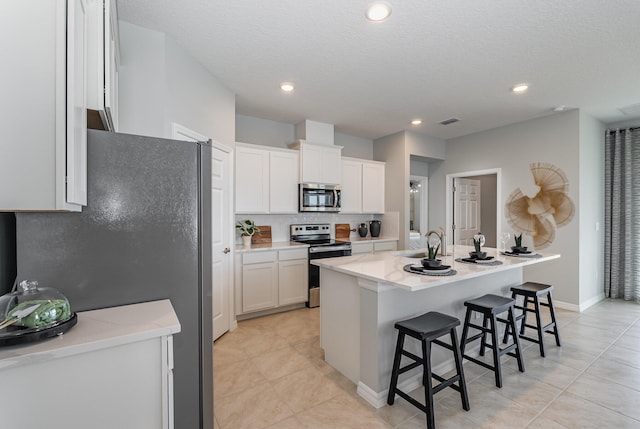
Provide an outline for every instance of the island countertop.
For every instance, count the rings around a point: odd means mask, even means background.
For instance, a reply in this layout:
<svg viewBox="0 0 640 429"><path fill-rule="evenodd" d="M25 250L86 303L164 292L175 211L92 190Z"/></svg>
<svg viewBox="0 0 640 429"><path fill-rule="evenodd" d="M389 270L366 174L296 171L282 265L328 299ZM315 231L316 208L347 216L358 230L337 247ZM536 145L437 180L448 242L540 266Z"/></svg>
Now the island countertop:
<svg viewBox="0 0 640 429"><path fill-rule="evenodd" d="M384 252L373 254L365 254L343 257L314 260L310 263L321 267L379 283L382 283L409 291L417 291L489 274L560 258L559 254L535 252L540 257L519 257L503 255L496 249L490 248L482 248L495 260L503 262L499 265L476 264L456 261L454 259L467 257L474 248L470 246L456 245L450 248L447 256L438 256L443 265L449 265L458 273L450 276L436 276L416 274L404 271L403 267L408 264L419 265L421 258L413 258L405 255L414 255L425 250L407 250L392 252Z"/></svg>

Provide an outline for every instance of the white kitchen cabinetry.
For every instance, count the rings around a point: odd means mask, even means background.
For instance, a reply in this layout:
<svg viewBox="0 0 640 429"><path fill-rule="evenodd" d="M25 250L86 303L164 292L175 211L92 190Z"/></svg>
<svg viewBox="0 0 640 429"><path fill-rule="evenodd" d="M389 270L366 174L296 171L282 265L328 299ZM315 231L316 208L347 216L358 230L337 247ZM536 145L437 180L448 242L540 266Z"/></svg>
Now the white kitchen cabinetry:
<svg viewBox="0 0 640 429"><path fill-rule="evenodd" d="M339 185L341 182L341 155L342 147L333 145L321 145L309 143L298 142L289 146L300 150L300 183L307 183L332 184Z"/></svg>
<svg viewBox="0 0 640 429"><path fill-rule="evenodd" d="M299 247L293 249L258 251L248 251L237 255L236 282L236 314L238 315L277 308L306 302L308 298L308 247Z"/></svg>
<svg viewBox="0 0 640 429"><path fill-rule="evenodd" d="M352 254L376 253L386 251L393 251L397 250L397 240L369 240L365 241L352 241Z"/></svg>
<svg viewBox="0 0 640 429"><path fill-rule="evenodd" d="M261 213L298 213L298 173L299 155L297 151L236 143L236 193L235 197L236 205L236 213L256 214Z"/></svg>
<svg viewBox="0 0 640 429"><path fill-rule="evenodd" d="M265 252L247 253L243 255L242 276L242 312L250 312L272 308L278 306L278 274L277 253L276 251Z"/></svg>
<svg viewBox="0 0 640 429"><path fill-rule="evenodd" d="M89 122L93 128L98 128L110 131L118 131L118 82L120 62L119 49L119 37L117 8L115 0L86 0L88 4L88 47L89 45L87 67L87 103Z"/></svg>
<svg viewBox="0 0 640 429"><path fill-rule="evenodd" d="M180 325L169 300L164 300L78 313L78 324L66 333L53 339L0 349L0 394L3 409L2 428L58 428L79 429L83 428L102 429L125 428L148 429L170 429L174 428L173 413L173 334L180 332Z"/></svg>
<svg viewBox="0 0 640 429"><path fill-rule="evenodd" d="M343 157L341 163L342 172L341 193L342 204L341 213L365 213L370 214L384 213L385 191L385 163L381 162L363 160L352 158Z"/></svg>
<svg viewBox="0 0 640 429"><path fill-rule="evenodd" d="M86 200L86 102L87 6L85 0L35 0L27 2L22 0L3 0L0 4L0 48L4 64L13 65L0 68L0 84L3 101L0 105L0 113L3 144L0 145L0 183L5 184L0 192L0 211L34 210L41 211L80 211Z"/></svg>
<svg viewBox="0 0 640 429"><path fill-rule="evenodd" d="M281 306L304 302L306 302L308 298L308 252L307 248L292 250L279 250L279 297L278 304Z"/></svg>

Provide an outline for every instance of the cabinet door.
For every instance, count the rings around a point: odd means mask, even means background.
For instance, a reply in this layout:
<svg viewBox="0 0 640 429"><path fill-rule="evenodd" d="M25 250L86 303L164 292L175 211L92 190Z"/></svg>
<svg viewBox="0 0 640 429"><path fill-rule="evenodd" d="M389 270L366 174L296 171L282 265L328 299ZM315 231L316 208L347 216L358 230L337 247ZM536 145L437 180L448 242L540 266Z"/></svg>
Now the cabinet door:
<svg viewBox="0 0 640 429"><path fill-rule="evenodd" d="M265 150L236 146L236 192L235 197L236 213L268 213L269 209L269 152Z"/></svg>
<svg viewBox="0 0 640 429"><path fill-rule="evenodd" d="M376 253L384 251L393 251L397 250L397 241L385 241L381 242L374 242L374 252Z"/></svg>
<svg viewBox="0 0 640 429"><path fill-rule="evenodd" d="M287 152L279 151L270 151L270 164L269 168L270 172L269 211L272 213L298 213L298 199L299 155L296 151Z"/></svg>
<svg viewBox="0 0 640 429"><path fill-rule="evenodd" d="M278 263L273 262L268 263L244 265L242 271L242 309L244 313L276 307L278 304Z"/></svg>
<svg viewBox="0 0 640 429"><path fill-rule="evenodd" d="M67 166L66 197L67 202L86 206L87 196L87 116L86 105L87 95L86 91L87 73L87 9L85 0L69 0L67 11L67 138L66 168Z"/></svg>
<svg viewBox="0 0 640 429"><path fill-rule="evenodd" d="M292 304L306 302L308 294L308 259L302 260L279 261L279 293L278 304L282 306Z"/></svg>
<svg viewBox="0 0 640 429"><path fill-rule="evenodd" d="M322 155L323 172L322 183L333 184L341 184L341 149L336 147L325 147Z"/></svg>
<svg viewBox="0 0 640 429"><path fill-rule="evenodd" d="M373 252L373 246L372 242L368 241L366 242L352 242L352 255L358 254L371 253Z"/></svg>
<svg viewBox="0 0 640 429"><path fill-rule="evenodd" d="M362 213L384 213L385 209L385 164L369 163L363 163L362 172L362 182L363 186L362 197Z"/></svg>
<svg viewBox="0 0 640 429"><path fill-rule="evenodd" d="M342 168L341 177L341 213L362 213L362 162L343 159L341 163Z"/></svg>
<svg viewBox="0 0 640 429"><path fill-rule="evenodd" d="M323 148L319 146L306 144L300 144L301 168L300 182L309 183L324 183L323 178Z"/></svg>

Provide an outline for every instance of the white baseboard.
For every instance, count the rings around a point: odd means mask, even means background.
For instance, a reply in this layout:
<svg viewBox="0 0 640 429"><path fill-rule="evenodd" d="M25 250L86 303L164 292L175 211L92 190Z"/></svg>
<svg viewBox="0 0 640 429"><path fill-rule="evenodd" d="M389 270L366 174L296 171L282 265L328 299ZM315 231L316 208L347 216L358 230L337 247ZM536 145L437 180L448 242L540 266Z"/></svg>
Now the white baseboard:
<svg viewBox="0 0 640 429"><path fill-rule="evenodd" d="M364 399L375 408L380 408L387 404L388 388L380 392L376 392L361 381L358 382L357 391L358 395ZM421 373L406 379L398 383L398 388L405 392L410 392L422 386L422 375ZM451 361L445 361L432 368L432 371L437 374L443 374L456 368L452 357Z"/></svg>
<svg viewBox="0 0 640 429"><path fill-rule="evenodd" d="M583 302L578 305L561 301L554 300L554 306L563 309L576 312L582 312L601 301L605 299L604 293L600 293L600 294L590 299L585 302Z"/></svg>

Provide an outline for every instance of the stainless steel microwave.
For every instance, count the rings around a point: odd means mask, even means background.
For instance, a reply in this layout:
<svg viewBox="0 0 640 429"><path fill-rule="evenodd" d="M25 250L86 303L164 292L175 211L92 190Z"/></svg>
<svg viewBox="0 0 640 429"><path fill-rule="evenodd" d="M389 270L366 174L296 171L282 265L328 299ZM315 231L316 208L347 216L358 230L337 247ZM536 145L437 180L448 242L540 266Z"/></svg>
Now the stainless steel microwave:
<svg viewBox="0 0 640 429"><path fill-rule="evenodd" d="M339 212L341 203L341 191L339 185L315 184L304 183L299 185L299 212Z"/></svg>

